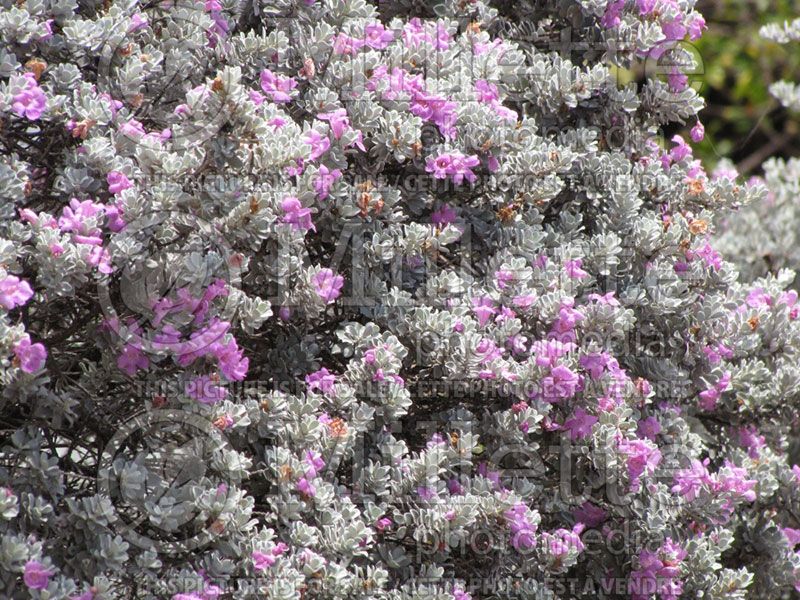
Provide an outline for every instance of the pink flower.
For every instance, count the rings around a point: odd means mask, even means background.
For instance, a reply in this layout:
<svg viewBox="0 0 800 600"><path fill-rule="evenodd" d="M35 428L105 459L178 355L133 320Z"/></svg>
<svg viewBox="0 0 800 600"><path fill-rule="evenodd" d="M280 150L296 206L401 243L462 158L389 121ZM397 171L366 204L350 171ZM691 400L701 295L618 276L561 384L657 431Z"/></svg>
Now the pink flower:
<svg viewBox="0 0 800 600"><path fill-rule="evenodd" d="M304 476L298 480L297 485L298 491L307 496L313 498L316 494L316 489Z"/></svg>
<svg viewBox="0 0 800 600"><path fill-rule="evenodd" d="M394 38L393 32L389 31L384 28L383 24L379 22L375 22L365 27L365 42L372 48L378 50L386 48L388 45Z"/></svg>
<svg viewBox="0 0 800 600"><path fill-rule="evenodd" d="M499 270L494 272L495 279L497 284L500 289L505 289L508 283L514 280L514 273L510 271L506 270Z"/></svg>
<svg viewBox="0 0 800 600"><path fill-rule="evenodd" d="M426 171L434 174L434 178L443 179L449 174L456 185L460 185L465 177L469 182L474 182L477 178L470 168L479 165L480 161L476 154L469 157L457 152L441 154L438 157L429 159L426 167Z"/></svg>
<svg viewBox="0 0 800 600"><path fill-rule="evenodd" d="M375 523L375 527L378 531L382 532L388 528L392 526L392 521L388 518L385 517L380 519Z"/></svg>
<svg viewBox="0 0 800 600"><path fill-rule="evenodd" d="M598 417L587 414L583 409L577 408L574 417L568 420L564 424L564 426L570 429L570 440L582 439L591 433L591 429L594 424L598 422Z"/></svg>
<svg viewBox="0 0 800 600"><path fill-rule="evenodd" d="M529 549L534 547L536 543L535 537L536 525L531 523L527 517L527 508L524 503L518 502L510 509L504 513L505 518L510 521L509 525L512 533L511 545L518 550L521 548Z"/></svg>
<svg viewBox="0 0 800 600"><path fill-rule="evenodd" d="M481 79L475 82L474 89L477 94L479 102L488 103L492 103L498 100L499 98L498 90L496 85L489 83L484 79Z"/></svg>
<svg viewBox="0 0 800 600"><path fill-rule="evenodd" d="M119 129L126 137L131 137L137 139L140 137L145 135L145 131L141 123L135 119L131 119L131 120L122 124Z"/></svg>
<svg viewBox="0 0 800 600"><path fill-rule="evenodd" d="M344 108L340 108L331 113L321 113L317 115L317 118L321 120L326 120L330 122L331 130L333 131L335 139L339 139L345 131L350 128L349 118L345 109Z"/></svg>
<svg viewBox="0 0 800 600"><path fill-rule="evenodd" d="M697 13L689 23L688 28L689 33L689 37L691 41L695 41L702 36L702 30L707 28L705 20L703 16Z"/></svg>
<svg viewBox="0 0 800 600"><path fill-rule="evenodd" d="M709 462L708 458L701 462L696 459L692 460L691 468L678 471L674 474L674 484L670 491L679 493L683 496L690 502L696 498L698 489L701 489L703 484L711 485L713 481L706 467Z"/></svg>
<svg viewBox="0 0 800 600"><path fill-rule="evenodd" d="M289 92L296 87L297 83L294 78L280 78L267 69L262 71L260 78L262 90L271 98L273 102L280 103L287 103L291 101L291 97L289 96Z"/></svg>
<svg viewBox="0 0 800 600"><path fill-rule="evenodd" d="M446 178L448 173L452 166L452 158L450 154L443 154L435 158L433 158L428 160L426 167L426 172L432 172L435 178L440 179Z"/></svg>
<svg viewBox="0 0 800 600"><path fill-rule="evenodd" d="M285 196L281 204L281 208L286 213L282 221L287 224L291 224L294 232L301 229L317 231L311 220L311 210L302 208L300 201L295 196Z"/></svg>
<svg viewBox="0 0 800 600"><path fill-rule="evenodd" d="M0 305L10 310L17 306L24 305L33 295L33 291L27 281L21 280L13 275L7 275L0 283Z"/></svg>
<svg viewBox="0 0 800 600"><path fill-rule="evenodd" d="M615 298L615 294L613 290L606 294L602 295L595 293L589 294L588 299L591 301L595 301L599 304L604 305L616 306L620 306L619 301Z"/></svg>
<svg viewBox="0 0 800 600"><path fill-rule="evenodd" d="M537 299L537 295L532 294L514 297L513 301L514 305L518 307L523 309L530 308Z"/></svg>
<svg viewBox="0 0 800 600"><path fill-rule="evenodd" d="M311 153L308 160L313 162L319 159L330 147L330 141L327 137L323 137L320 133L312 129L307 132L303 138L303 141L307 144L311 146Z"/></svg>
<svg viewBox="0 0 800 600"><path fill-rule="evenodd" d="M335 169L331 171L324 165L320 165L317 178L315 179L313 184L320 200L324 200L328 195L330 189L334 181L342 175L340 169Z"/></svg>
<svg viewBox="0 0 800 600"><path fill-rule="evenodd" d="M690 136L693 141L697 143L704 139L704 127L702 123L698 121L695 126L691 129Z"/></svg>
<svg viewBox="0 0 800 600"><path fill-rule="evenodd" d="M148 26L148 22L147 15L143 16L137 13L131 17L131 23L128 29L128 33L134 32L140 29L144 29Z"/></svg>
<svg viewBox="0 0 800 600"><path fill-rule="evenodd" d="M579 383L579 376L563 365L557 365L551 371L550 375L542 378L542 396L545 401L555 403L559 402L574 395Z"/></svg>
<svg viewBox="0 0 800 600"><path fill-rule="evenodd" d="M757 308L761 306L771 306L772 300L770 296L764 292L762 288L758 287L752 289L749 293L746 299L746 304L752 308Z"/></svg>
<svg viewBox="0 0 800 600"><path fill-rule="evenodd" d="M32 344L29 336L25 335L12 349L20 363L21 370L28 373L32 373L40 369L47 356L47 353L44 345L40 343Z"/></svg>
<svg viewBox="0 0 800 600"><path fill-rule="evenodd" d="M332 302L340 295L340 291L343 285L343 276L335 274L332 270L326 268L320 270L318 274L314 276L313 281L317 294L328 303Z"/></svg>
<svg viewBox="0 0 800 600"><path fill-rule="evenodd" d="M310 450L305 454L305 460L307 467L304 475L308 478L313 478L317 476L318 471L324 467L325 463L319 454Z"/></svg>
<svg viewBox="0 0 800 600"><path fill-rule="evenodd" d="M464 178L473 183L477 178L470 168L479 165L480 161L476 155L474 155L467 157L459 153L452 153L453 161L450 173L455 184L460 185Z"/></svg>
<svg viewBox="0 0 800 600"><path fill-rule="evenodd" d="M415 17L410 20L404 27L402 33L403 41L407 47L416 47L425 41L431 41L430 35L425 32L422 22L419 18Z"/></svg>
<svg viewBox="0 0 800 600"><path fill-rule="evenodd" d="M352 55L357 54L358 49L365 45L365 40L360 40L347 35L340 32L334 43L333 50L335 54Z"/></svg>
<svg viewBox="0 0 800 600"><path fill-rule="evenodd" d="M571 260L565 261L565 268L569 277L574 278L585 279L589 274L581 269L582 265L582 259L578 259L574 261Z"/></svg>
<svg viewBox="0 0 800 600"><path fill-rule="evenodd" d="M492 307L492 302L491 298L483 297L485 298L473 298L473 309L479 320L480 327L484 327L491 316L497 314L497 310Z"/></svg>
<svg viewBox="0 0 800 600"><path fill-rule="evenodd" d="M116 194L126 189L133 187L133 185L127 177L122 173L117 171L113 171L108 174L107 179L109 186L109 193Z"/></svg>
<svg viewBox="0 0 800 600"><path fill-rule="evenodd" d="M43 569L41 563L38 561L28 561L25 566L24 579L24 583L28 588L40 590L47 589L49 577L53 575L53 571Z"/></svg>
<svg viewBox="0 0 800 600"><path fill-rule="evenodd" d="M255 551L252 553L252 557L254 564L254 570L259 571L268 569L271 566L276 562L276 558L271 554L267 553L263 553L259 551Z"/></svg>
<svg viewBox="0 0 800 600"><path fill-rule="evenodd" d="M30 120L38 120L46 109L46 97L43 91L39 88L35 74L31 73L24 73L26 87L20 92L13 97L12 109L21 117L25 117Z"/></svg>

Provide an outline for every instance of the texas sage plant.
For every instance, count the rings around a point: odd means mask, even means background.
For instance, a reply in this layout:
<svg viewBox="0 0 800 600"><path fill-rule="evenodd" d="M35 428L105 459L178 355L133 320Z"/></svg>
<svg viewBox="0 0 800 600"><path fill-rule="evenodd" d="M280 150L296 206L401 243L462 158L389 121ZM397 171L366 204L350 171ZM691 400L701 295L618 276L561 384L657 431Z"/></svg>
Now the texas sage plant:
<svg viewBox="0 0 800 600"><path fill-rule="evenodd" d="M692 0L431 1L299 0L104 0L4 0L0 14L0 480L0 597L47 599L348 599L789 598L800 579L800 473L790 441L798 432L800 307L789 270L746 278L715 249L714 224L740 206L764 204L770 192L762 182L743 183L731 171L708 176L690 146L702 137L702 61L692 47L706 27ZM644 81L622 85L615 73L642 66Z"/></svg>

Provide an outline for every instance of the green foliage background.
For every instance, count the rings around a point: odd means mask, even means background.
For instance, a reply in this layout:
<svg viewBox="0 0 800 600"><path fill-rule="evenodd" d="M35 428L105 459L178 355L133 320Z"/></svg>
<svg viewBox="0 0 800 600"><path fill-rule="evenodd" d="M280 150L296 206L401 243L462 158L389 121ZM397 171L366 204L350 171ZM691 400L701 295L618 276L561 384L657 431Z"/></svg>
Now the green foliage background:
<svg viewBox="0 0 800 600"><path fill-rule="evenodd" d="M800 45L791 43L781 45L761 38L758 33L760 27L768 23L780 23L800 17L800 2L796 0L701 0L696 7L706 18L708 28L695 46L703 61L700 92L707 102L707 107L699 114L706 128L706 140L694 145L696 157L701 158L710 169L722 158L729 157L745 176L759 174L761 162L770 156L800 156L800 114L793 114L782 107L768 92L769 85L780 79L800 81Z"/></svg>

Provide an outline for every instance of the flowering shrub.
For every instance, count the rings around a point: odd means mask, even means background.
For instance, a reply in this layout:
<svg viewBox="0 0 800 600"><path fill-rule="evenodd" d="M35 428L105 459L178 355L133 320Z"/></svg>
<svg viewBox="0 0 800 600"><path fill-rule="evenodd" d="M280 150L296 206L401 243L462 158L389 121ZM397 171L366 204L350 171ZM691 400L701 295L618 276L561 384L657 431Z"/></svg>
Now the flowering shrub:
<svg viewBox="0 0 800 600"><path fill-rule="evenodd" d="M684 138L660 139L666 124L693 122L691 141L703 138L689 44L706 26L691 0L543 2L306 0L41 3L30 0L0 12L0 190L0 380L3 436L0 442L0 579L8 598L121 598L431 598L760 598L791 594L800 579L800 526L795 515L800 477L788 439L798 431L798 301L787 270L741 280L714 237L714 217L767 201L767 186L723 172L709 178ZM643 86L617 86L610 67L640 61L657 68Z"/></svg>

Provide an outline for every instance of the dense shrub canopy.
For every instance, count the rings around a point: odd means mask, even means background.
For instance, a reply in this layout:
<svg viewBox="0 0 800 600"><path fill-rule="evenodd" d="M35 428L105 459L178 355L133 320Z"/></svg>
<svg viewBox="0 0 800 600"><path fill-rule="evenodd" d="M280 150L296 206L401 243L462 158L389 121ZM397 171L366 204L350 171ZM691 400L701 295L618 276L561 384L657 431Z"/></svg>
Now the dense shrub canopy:
<svg viewBox="0 0 800 600"><path fill-rule="evenodd" d="M280 598L476 599L481 598L788 598L800 577L799 467L792 467L798 420L800 326L792 257L776 237L776 270L738 271L766 247L730 221L722 250L713 229L741 206L779 206L790 217L798 169L772 165L765 179L743 183L731 169L708 175L686 139L662 135L669 124L687 124L694 142L703 138L692 48L706 25L689 0L517 2L470 0L128 1L6 0L0 13L0 381L2 408L0 451L0 588L10 598ZM645 65L646 84L618 85L613 66Z"/></svg>

